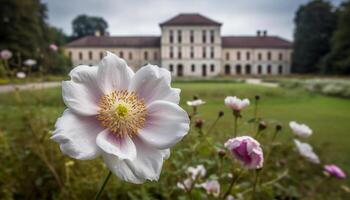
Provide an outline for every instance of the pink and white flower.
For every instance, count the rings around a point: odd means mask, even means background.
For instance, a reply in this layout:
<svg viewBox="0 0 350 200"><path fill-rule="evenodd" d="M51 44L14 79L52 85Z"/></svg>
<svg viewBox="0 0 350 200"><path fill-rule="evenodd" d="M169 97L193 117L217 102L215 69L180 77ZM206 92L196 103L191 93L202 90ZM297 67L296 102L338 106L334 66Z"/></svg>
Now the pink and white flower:
<svg viewBox="0 0 350 200"><path fill-rule="evenodd" d="M201 99L195 99L197 100L189 101L186 102L188 106L199 106L205 104L206 102Z"/></svg>
<svg viewBox="0 0 350 200"><path fill-rule="evenodd" d="M300 136L298 137L306 138L312 135L313 132L312 131L307 125L303 124L298 124L297 122L293 121L292 120L289 124L290 127L295 135Z"/></svg>
<svg viewBox="0 0 350 200"><path fill-rule="evenodd" d="M182 182L178 182L177 185L177 187L181 189L186 191L191 189L192 185L194 180L192 178L188 178L186 179Z"/></svg>
<svg viewBox="0 0 350 200"><path fill-rule="evenodd" d="M330 165L325 165L324 168L325 172L326 172L333 176L337 178L343 179L346 178L346 175L344 171L336 165L332 164L328 164Z"/></svg>
<svg viewBox="0 0 350 200"><path fill-rule="evenodd" d="M6 60L10 59L12 56L12 52L9 50L5 49L0 52L1 58L1 59Z"/></svg>
<svg viewBox="0 0 350 200"><path fill-rule="evenodd" d="M253 138L249 136L240 136L242 137L238 137L230 139L225 143L225 147L229 149L229 150L235 158L239 160L246 168L251 169L258 169L263 167L263 152L258 141L257 141Z"/></svg>
<svg viewBox="0 0 350 200"><path fill-rule="evenodd" d="M57 45L53 44L50 44L49 47L51 50L55 51L59 50L58 49Z"/></svg>
<svg viewBox="0 0 350 200"><path fill-rule="evenodd" d="M295 139L294 141L296 145L298 152L299 150L300 155L307 159L309 161L313 163L318 164L320 163L319 157L314 153L312 146L307 143L303 143L298 140Z"/></svg>
<svg viewBox="0 0 350 200"><path fill-rule="evenodd" d="M37 61L32 59L28 59L24 61L24 64L28 66L33 66L37 64Z"/></svg>
<svg viewBox="0 0 350 200"><path fill-rule="evenodd" d="M209 180L205 182L199 185L206 190L207 194L212 195L215 197L218 197L220 194L220 185L218 181L216 180Z"/></svg>
<svg viewBox="0 0 350 200"><path fill-rule="evenodd" d="M240 111L246 107L249 106L250 102L248 99L244 99L242 100L236 97L237 96L231 97L233 96L227 96L224 101L226 105L227 106L234 110L235 111L239 112Z"/></svg>
<svg viewBox="0 0 350 200"><path fill-rule="evenodd" d="M104 161L111 172L123 180L133 183L142 183L148 180L158 180L162 168L163 160L168 158L170 153L169 148L173 146L185 136L189 129L189 119L187 113L178 104L180 99L179 95L180 90L171 87L171 75L168 70L151 65L144 66L135 73L127 65L124 60L111 53L107 52L107 56L102 59L98 66L91 67L83 65L75 67L70 73L71 80L62 82L62 88L63 100L68 108L56 122L54 134L51 138L60 144L60 148L63 153L73 158L83 160L93 159L101 155Z"/></svg>
<svg viewBox="0 0 350 200"><path fill-rule="evenodd" d="M191 177L194 181L196 178L203 177L204 177L206 173L206 170L204 166L202 165L198 165L195 167L190 167L187 169L187 173L192 176Z"/></svg>

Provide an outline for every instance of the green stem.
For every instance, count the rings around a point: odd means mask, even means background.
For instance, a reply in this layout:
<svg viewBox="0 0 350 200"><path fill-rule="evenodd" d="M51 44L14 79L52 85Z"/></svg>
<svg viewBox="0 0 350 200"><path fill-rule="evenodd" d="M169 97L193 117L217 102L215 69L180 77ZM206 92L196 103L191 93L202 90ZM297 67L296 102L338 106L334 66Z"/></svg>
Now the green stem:
<svg viewBox="0 0 350 200"><path fill-rule="evenodd" d="M238 125L238 118L237 114L234 114L234 137L238 136L237 135Z"/></svg>
<svg viewBox="0 0 350 200"><path fill-rule="evenodd" d="M253 188L253 192L252 195L253 195L252 199L255 200L256 198L256 188L258 180L259 172L261 171L255 171L255 176Z"/></svg>
<svg viewBox="0 0 350 200"><path fill-rule="evenodd" d="M112 174L110 170L109 172L100 189L95 198L95 200L99 200L106 185Z"/></svg>
<svg viewBox="0 0 350 200"><path fill-rule="evenodd" d="M210 127L207 132L207 136L208 135L210 134L212 130L215 126L220 118L219 116L213 123Z"/></svg>

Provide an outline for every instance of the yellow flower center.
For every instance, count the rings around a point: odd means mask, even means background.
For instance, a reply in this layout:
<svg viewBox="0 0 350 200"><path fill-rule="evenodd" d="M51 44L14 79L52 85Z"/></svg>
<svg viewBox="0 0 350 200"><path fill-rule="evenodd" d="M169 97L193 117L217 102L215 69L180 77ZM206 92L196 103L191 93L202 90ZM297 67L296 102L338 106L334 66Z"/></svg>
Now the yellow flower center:
<svg viewBox="0 0 350 200"><path fill-rule="evenodd" d="M144 126L146 117L146 107L145 103L143 99L139 98L135 92L129 92L125 90L120 91L113 91L112 93L102 96L99 103L100 109L97 118L103 126L107 128L112 132L119 136L128 135L131 137L136 134L137 134L138 130Z"/></svg>

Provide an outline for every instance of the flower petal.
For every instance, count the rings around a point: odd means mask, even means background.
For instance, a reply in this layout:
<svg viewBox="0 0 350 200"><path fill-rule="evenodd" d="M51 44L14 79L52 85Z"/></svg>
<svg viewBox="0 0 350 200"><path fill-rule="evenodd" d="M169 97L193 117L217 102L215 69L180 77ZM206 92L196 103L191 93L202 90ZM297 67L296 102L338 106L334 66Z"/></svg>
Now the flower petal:
<svg viewBox="0 0 350 200"><path fill-rule="evenodd" d="M81 116L74 114L70 109L66 109L61 117L56 122L54 134L51 139L60 144L60 148L63 153L71 157L76 159L85 160L92 159L100 155L100 150L96 143L96 138L99 132L101 132L103 129L95 119L94 117Z"/></svg>
<svg viewBox="0 0 350 200"><path fill-rule="evenodd" d="M77 83L81 83L85 84L92 90L100 96L102 95L102 93L98 86L97 81L97 75L98 67L96 66L92 66L92 67L84 65L79 65L71 70L69 74L69 75L71 78L71 80Z"/></svg>
<svg viewBox="0 0 350 200"><path fill-rule="evenodd" d="M179 106L173 103L168 102L164 101L155 101L150 104L147 109L147 114L146 123L144 127L139 130L139 136L142 140L151 145L159 149L164 149L169 148L173 146L185 136L189 130L189 121L188 114Z"/></svg>
<svg viewBox="0 0 350 200"><path fill-rule="evenodd" d="M114 54L109 52L107 52L107 56L104 57L99 64L98 73L97 71L98 83L100 88L103 92L104 94L108 94L116 90L124 90L128 89L129 84L132 77L133 77L134 73L127 65L125 61Z"/></svg>
<svg viewBox="0 0 350 200"><path fill-rule="evenodd" d="M129 91L135 91L139 96L145 100L146 104L150 104L153 101L160 100L169 101L173 103L178 104L180 99L179 95L181 90L177 89L171 88L170 83L171 79L169 73L164 69L154 65L147 65L138 70L132 80L129 87Z"/></svg>
<svg viewBox="0 0 350 200"><path fill-rule="evenodd" d="M96 141L97 145L104 151L109 154L115 155L116 156L121 159L134 159L136 156L136 148L134 143L131 138L127 135L126 135L122 137L118 137L116 134L112 133L107 129L106 130L102 132L97 136Z"/></svg>

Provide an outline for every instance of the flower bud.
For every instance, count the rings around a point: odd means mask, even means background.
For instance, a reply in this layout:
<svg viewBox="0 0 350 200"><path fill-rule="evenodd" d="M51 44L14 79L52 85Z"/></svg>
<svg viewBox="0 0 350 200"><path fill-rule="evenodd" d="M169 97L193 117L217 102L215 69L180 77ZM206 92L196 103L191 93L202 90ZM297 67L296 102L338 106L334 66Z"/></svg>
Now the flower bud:
<svg viewBox="0 0 350 200"><path fill-rule="evenodd" d="M278 124L276 126L276 131L278 131L282 130L282 125Z"/></svg>
<svg viewBox="0 0 350 200"><path fill-rule="evenodd" d="M218 117L220 117L224 116L224 112L223 111L219 111Z"/></svg>
<svg viewBox="0 0 350 200"><path fill-rule="evenodd" d="M263 121L260 122L258 127L260 131L265 130L267 128L267 124Z"/></svg>
<svg viewBox="0 0 350 200"><path fill-rule="evenodd" d="M195 122L195 127L201 129L204 123L204 120L200 119L197 119Z"/></svg>
<svg viewBox="0 0 350 200"><path fill-rule="evenodd" d="M193 100L195 100L199 99L198 96L194 95L193 98Z"/></svg>
<svg viewBox="0 0 350 200"><path fill-rule="evenodd" d="M256 95L255 98L256 100L260 100L260 96L258 95Z"/></svg>
<svg viewBox="0 0 350 200"><path fill-rule="evenodd" d="M222 158L226 155L226 154L225 150L221 149L218 151L218 154L221 159Z"/></svg>

